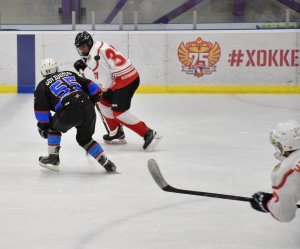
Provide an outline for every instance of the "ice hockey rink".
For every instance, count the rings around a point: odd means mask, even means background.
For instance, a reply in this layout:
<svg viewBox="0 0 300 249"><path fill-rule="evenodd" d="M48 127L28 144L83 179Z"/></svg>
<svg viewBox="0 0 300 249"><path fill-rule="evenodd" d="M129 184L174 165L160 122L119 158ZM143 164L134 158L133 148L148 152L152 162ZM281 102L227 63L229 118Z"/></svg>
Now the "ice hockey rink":
<svg viewBox="0 0 300 249"><path fill-rule="evenodd" d="M162 173L169 184L177 188L234 195L250 196L257 191L271 191L270 173L277 162L273 156L274 150L269 143L269 133L278 122L293 119L300 121L300 95L208 95L164 95L136 95L133 100L131 111L164 137L155 152L145 152L142 148L143 140L126 128L127 145L104 145L101 138L104 133L104 128L99 117L94 138L100 142L109 157L117 166L118 174L106 174L94 159L86 155L76 142L74 129L63 135L62 142L60 172L49 171L38 166L38 156L47 154L46 141L39 136L33 111L33 96L29 94L1 94L0 99L0 135L1 139L0 176L0 248L5 249L149 249L300 249L300 214L290 223L280 223L267 214L260 213L251 209L249 203L236 201L164 192L154 182L147 168L147 161L152 158L159 163Z"/></svg>

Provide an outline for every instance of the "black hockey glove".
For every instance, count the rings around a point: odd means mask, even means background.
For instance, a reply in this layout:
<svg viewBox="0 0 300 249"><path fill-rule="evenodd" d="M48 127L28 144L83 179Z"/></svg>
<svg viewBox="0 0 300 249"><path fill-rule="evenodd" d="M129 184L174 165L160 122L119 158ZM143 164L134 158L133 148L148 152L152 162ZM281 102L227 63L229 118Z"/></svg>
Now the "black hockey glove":
<svg viewBox="0 0 300 249"><path fill-rule="evenodd" d="M267 205L268 201L272 198L272 194L263 192L258 192L252 195L252 197L253 198L250 202L251 205L253 209L254 209L261 212L265 212L265 213L269 212Z"/></svg>
<svg viewBox="0 0 300 249"><path fill-rule="evenodd" d="M83 72L87 66L84 61L80 59L81 60L77 60L74 64L74 67L79 73L81 69Z"/></svg>
<svg viewBox="0 0 300 249"><path fill-rule="evenodd" d="M97 93L89 97L91 102L94 104L99 101L101 97L101 93Z"/></svg>
<svg viewBox="0 0 300 249"><path fill-rule="evenodd" d="M37 123L38 130L42 138L47 139L48 137L48 130L49 130L48 126L43 125L39 123Z"/></svg>

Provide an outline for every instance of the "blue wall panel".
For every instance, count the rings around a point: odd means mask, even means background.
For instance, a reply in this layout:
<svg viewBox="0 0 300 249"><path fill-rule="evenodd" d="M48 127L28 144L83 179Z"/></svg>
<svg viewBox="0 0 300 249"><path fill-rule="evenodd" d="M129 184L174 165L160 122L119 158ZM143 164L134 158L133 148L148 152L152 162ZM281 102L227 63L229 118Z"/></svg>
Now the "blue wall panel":
<svg viewBox="0 0 300 249"><path fill-rule="evenodd" d="M35 35L17 35L17 52L18 80L18 93L31 93L34 91L35 87Z"/></svg>

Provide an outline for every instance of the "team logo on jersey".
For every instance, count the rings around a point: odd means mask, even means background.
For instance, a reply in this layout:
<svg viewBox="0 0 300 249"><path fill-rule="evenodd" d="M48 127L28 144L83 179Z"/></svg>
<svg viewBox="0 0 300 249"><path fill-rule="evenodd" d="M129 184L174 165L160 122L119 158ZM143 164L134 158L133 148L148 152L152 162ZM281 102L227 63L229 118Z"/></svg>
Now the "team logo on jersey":
<svg viewBox="0 0 300 249"><path fill-rule="evenodd" d="M219 60L221 53L221 49L218 42L213 43L204 41L199 37L194 41L185 43L181 42L178 48L178 57L180 61L183 65L182 66L182 71L184 71L188 74L192 74L197 77L201 77L206 74L210 74L216 71L216 64Z"/></svg>

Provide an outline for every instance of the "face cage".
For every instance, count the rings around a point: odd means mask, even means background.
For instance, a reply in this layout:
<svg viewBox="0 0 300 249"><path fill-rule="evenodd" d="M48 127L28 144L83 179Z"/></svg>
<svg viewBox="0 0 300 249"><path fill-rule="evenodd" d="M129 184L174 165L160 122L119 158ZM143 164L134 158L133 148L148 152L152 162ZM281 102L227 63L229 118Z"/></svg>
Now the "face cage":
<svg viewBox="0 0 300 249"><path fill-rule="evenodd" d="M272 139L272 134L276 133L275 132L274 129L272 132L271 130L270 137L270 143L274 146L276 151L282 155L284 155L285 151L283 149L282 145L273 138Z"/></svg>
<svg viewBox="0 0 300 249"><path fill-rule="evenodd" d="M82 56L83 56L83 55L79 47L76 46L76 49L79 55Z"/></svg>
<svg viewBox="0 0 300 249"><path fill-rule="evenodd" d="M90 48L89 47L89 51L85 54L84 55L80 49L80 46L76 46L76 49L79 55L84 58L88 58L90 50L92 49Z"/></svg>

